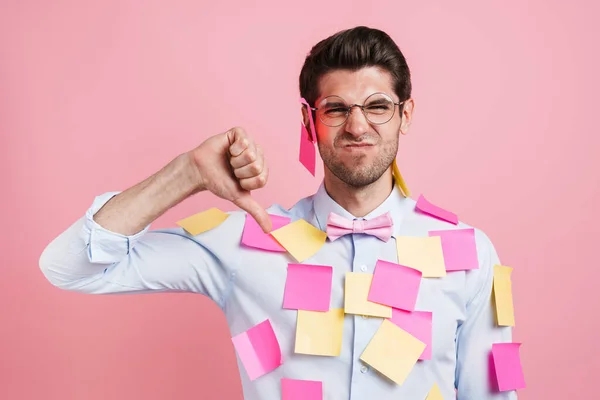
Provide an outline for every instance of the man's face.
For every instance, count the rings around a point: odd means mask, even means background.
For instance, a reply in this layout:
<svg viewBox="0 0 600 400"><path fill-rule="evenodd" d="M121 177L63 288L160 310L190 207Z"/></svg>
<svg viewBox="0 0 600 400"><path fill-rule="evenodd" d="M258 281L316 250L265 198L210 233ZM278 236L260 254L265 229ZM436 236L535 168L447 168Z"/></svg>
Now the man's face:
<svg viewBox="0 0 600 400"><path fill-rule="evenodd" d="M317 133L319 151L327 169L341 181L352 187L362 187L377 181L391 165L396 155L398 148L399 133L404 130L402 118L399 107L395 106L393 118L380 126L369 122L359 107L353 107L345 123L336 127L327 126L318 117L314 120ZM368 67L357 71L337 70L324 75L319 82L320 95L314 105L318 107L322 100L330 96L339 96L348 104L365 104L365 100L374 93L386 93L395 103L399 100L393 89L391 75L386 71L373 67Z"/></svg>

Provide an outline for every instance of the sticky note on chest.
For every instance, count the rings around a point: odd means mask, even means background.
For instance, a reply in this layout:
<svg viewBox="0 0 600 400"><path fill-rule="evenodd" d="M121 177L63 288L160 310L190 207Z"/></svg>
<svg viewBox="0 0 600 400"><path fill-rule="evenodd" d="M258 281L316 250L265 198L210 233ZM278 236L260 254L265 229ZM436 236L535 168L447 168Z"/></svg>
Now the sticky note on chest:
<svg viewBox="0 0 600 400"><path fill-rule="evenodd" d="M442 277L446 275L446 271L443 250L440 236L424 237L397 236L396 240L398 259L398 264L404 265L422 271L422 278Z"/></svg>
<svg viewBox="0 0 600 400"><path fill-rule="evenodd" d="M232 338L234 346L250 379L253 380L273 370L282 364L281 352L279 343L269 320L268 319Z"/></svg>
<svg viewBox="0 0 600 400"><path fill-rule="evenodd" d="M300 263L317 253L324 244L327 237L326 233L316 228L303 219L300 219L271 232L271 234L277 241L281 245Z"/></svg>
<svg viewBox="0 0 600 400"><path fill-rule="evenodd" d="M344 309L332 309L326 312L299 310L297 317L295 348L295 353L325 356L339 356L341 351L344 321Z"/></svg>
<svg viewBox="0 0 600 400"><path fill-rule="evenodd" d="M392 310L390 306L380 304L369 301L368 296L374 274L348 272L345 278L345 296L344 309L346 313L351 314L363 315L386 318L391 318L392 314Z"/></svg>

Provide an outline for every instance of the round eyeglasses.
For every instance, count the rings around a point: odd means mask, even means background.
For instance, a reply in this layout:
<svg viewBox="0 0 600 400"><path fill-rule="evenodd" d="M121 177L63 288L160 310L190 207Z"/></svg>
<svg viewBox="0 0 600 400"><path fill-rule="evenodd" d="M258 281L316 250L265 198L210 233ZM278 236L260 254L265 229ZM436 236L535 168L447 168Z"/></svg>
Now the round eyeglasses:
<svg viewBox="0 0 600 400"><path fill-rule="evenodd" d="M391 120L394 115L396 105L401 106L404 102L394 102L391 97L384 93L374 93L367 98L363 105L357 104L348 105L341 97L333 95L323 99L316 108L310 107L316 114L322 123L331 127L336 127L340 126L346 122L353 107L359 107L362 111L365 117L370 123L378 125L384 124Z"/></svg>

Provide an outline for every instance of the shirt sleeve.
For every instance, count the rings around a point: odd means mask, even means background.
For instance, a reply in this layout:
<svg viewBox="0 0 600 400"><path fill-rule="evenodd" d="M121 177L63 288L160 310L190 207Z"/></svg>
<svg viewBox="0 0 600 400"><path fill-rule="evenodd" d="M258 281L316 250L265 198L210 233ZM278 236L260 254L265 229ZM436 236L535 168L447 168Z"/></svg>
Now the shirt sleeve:
<svg viewBox="0 0 600 400"><path fill-rule="evenodd" d="M512 327L497 327L492 300L492 290L494 265L501 264L493 244L483 232L476 230L476 243L480 265L478 270L467 271L467 289L469 293L469 299L466 305L466 318L459 326L457 330L457 357L455 383L457 390L457 400L517 400L516 391L499 392L494 386L490 370L492 344L512 342Z"/></svg>
<svg viewBox="0 0 600 400"><path fill-rule="evenodd" d="M66 290L96 294L167 292L192 292L206 295L222 306L231 284L230 276L237 263L236 256L240 254L224 246L231 245L231 229L235 229L228 220L213 230L196 236L190 235L181 229L153 230L148 226L138 233L128 236L109 231L94 221L93 215L118 192L110 192L97 197L85 215L50 243L44 250L39 261L42 272L53 285Z"/></svg>

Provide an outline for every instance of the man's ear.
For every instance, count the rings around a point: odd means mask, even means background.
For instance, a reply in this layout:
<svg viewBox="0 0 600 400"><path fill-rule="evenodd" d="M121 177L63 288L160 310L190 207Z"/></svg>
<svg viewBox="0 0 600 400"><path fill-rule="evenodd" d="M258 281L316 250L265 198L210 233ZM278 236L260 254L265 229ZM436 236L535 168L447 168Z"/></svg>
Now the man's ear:
<svg viewBox="0 0 600 400"><path fill-rule="evenodd" d="M404 102L402 109L402 122L400 128L400 134L406 135L412 122L415 104L414 99L410 98Z"/></svg>
<svg viewBox="0 0 600 400"><path fill-rule="evenodd" d="M317 141L316 140L316 135L311 130L311 126L309 116L307 109L307 107L303 104L302 103L301 108L303 123L309 134L311 140Z"/></svg>

